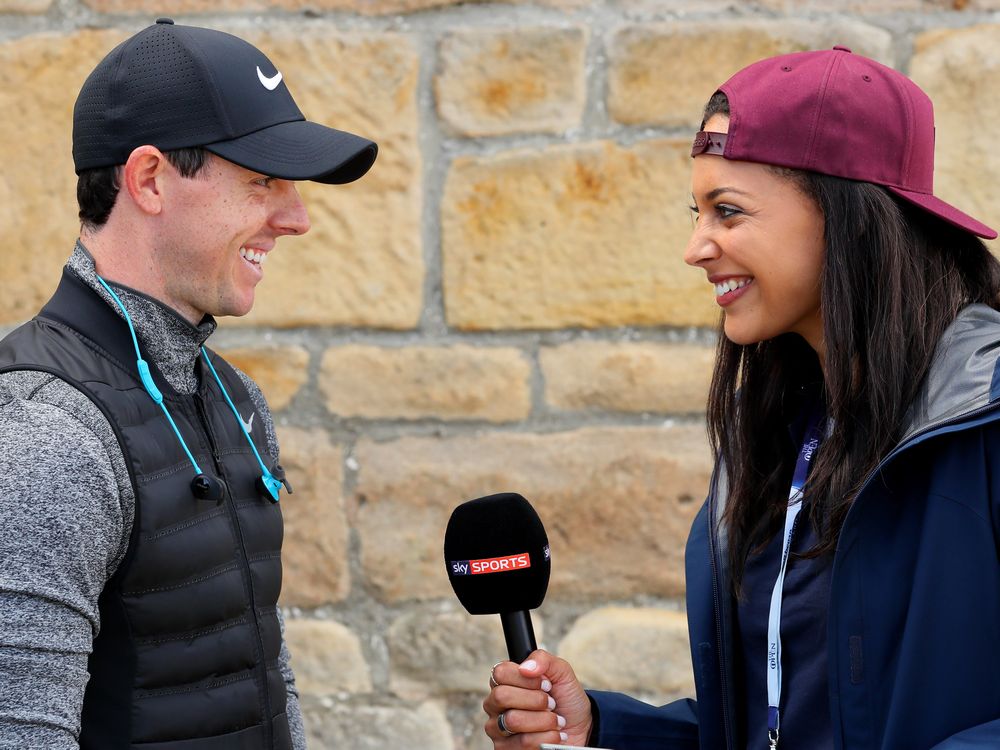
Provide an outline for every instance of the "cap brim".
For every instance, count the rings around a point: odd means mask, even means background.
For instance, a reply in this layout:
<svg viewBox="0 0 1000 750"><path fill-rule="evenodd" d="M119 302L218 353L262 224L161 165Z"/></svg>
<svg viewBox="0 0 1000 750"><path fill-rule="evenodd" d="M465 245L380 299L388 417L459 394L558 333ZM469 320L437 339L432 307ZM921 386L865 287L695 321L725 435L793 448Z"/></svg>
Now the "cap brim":
<svg viewBox="0 0 1000 750"><path fill-rule="evenodd" d="M936 216L950 224L985 239L994 239L999 235L996 231L940 199L932 195L905 190L890 186L885 186L894 194Z"/></svg>
<svg viewBox="0 0 1000 750"><path fill-rule="evenodd" d="M268 176L291 180L309 180L331 184L349 183L363 176L375 161L378 149L374 142L356 135L303 120L280 123L235 139L204 145L205 149L240 166Z"/></svg>

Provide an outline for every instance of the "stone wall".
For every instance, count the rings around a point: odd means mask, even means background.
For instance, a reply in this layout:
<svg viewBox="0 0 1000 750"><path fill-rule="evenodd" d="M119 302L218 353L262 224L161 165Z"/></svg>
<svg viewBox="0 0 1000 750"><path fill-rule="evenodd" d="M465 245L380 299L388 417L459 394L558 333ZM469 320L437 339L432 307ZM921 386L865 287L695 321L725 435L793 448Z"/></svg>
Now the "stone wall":
<svg viewBox="0 0 1000 750"><path fill-rule="evenodd" d="M283 500L288 536L283 605L313 748L486 750L481 707L489 666L505 656L498 618L468 616L452 597L442 558L443 530L452 507L464 499L507 489L524 493L543 516L554 551L549 598L534 618L543 643L571 658L589 686L628 690L656 702L692 692L683 610L683 549L687 528L704 496L711 466L702 418L717 316L710 288L680 257L689 228L688 148L703 102L729 73L764 55L841 43L912 74L938 105L938 193L995 226L1000 225L1000 151L993 148L1000 83L1000 0L755 0L550 0L455 4L444 0L0 0L0 328L7 330L33 313L51 291L77 231L69 137L72 101L85 75L114 43L161 15L242 34L269 52L308 116L376 138L382 154L368 177L347 187L303 186L314 224L309 236L279 243L250 317L225 323L214 344L260 381L274 409L294 495Z"/></svg>

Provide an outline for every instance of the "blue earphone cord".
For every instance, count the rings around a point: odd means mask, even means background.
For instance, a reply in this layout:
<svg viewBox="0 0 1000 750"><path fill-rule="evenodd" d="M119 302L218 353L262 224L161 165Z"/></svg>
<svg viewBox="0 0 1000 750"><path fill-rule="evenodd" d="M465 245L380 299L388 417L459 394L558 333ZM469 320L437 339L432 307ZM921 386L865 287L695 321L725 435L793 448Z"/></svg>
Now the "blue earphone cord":
<svg viewBox="0 0 1000 750"><path fill-rule="evenodd" d="M202 356L218 385L226 401L236 418L240 428L247 440L261 468L266 481L272 475L264 463L244 424L240 415L224 386L209 357L206 349L202 345L201 350Z"/></svg>
<svg viewBox="0 0 1000 750"><path fill-rule="evenodd" d="M124 305L118 296L106 282L98 275L98 280L109 293L122 311L133 342L137 357L137 365L143 386L154 402L158 404L166 417L187 457L198 474L203 474L202 470L190 451L179 431L176 424L163 403L163 396L153 381L149 370L148 363L142 358L133 324Z"/></svg>
<svg viewBox="0 0 1000 750"><path fill-rule="evenodd" d="M109 285L98 275L98 280L109 293L122 311L130 333L137 356L137 362L140 378L146 391L162 410L189 460L198 474L203 474L202 470L187 445L173 419L163 402L163 397L153 380L147 362L142 358L135 331L130 316L121 300ZM270 493L275 497L280 483L273 476L264 463L238 412L208 356L203 345L201 351L202 356L218 385L227 403L236 417L241 430L249 444L262 470L262 478Z"/></svg>

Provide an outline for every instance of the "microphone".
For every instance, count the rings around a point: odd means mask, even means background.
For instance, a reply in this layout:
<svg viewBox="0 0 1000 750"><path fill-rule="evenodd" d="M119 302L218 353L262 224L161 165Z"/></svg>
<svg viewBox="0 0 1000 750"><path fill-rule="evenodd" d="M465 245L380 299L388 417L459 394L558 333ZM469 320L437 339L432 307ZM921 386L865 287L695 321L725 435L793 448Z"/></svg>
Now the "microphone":
<svg viewBox="0 0 1000 750"><path fill-rule="evenodd" d="M517 493L501 493L465 502L454 509L448 522L444 544L444 555L450 582L459 600L470 614L500 614L509 659L519 664L537 647L529 610L539 607L544 598L550 574L550 551L546 534L540 518L527 500Z"/></svg>

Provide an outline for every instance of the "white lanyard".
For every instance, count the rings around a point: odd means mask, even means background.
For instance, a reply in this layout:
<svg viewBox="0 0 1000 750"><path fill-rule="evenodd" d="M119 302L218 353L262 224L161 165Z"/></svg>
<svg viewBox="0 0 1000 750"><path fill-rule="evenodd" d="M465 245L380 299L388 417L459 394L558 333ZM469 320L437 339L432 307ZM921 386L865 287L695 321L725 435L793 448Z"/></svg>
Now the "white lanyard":
<svg viewBox="0 0 1000 750"><path fill-rule="evenodd" d="M784 580L797 519L802 507L803 492L810 462L821 442L821 420L818 415L811 420L797 460L788 499L784 529L783 545L780 568L771 596L768 627L767 678L768 710L767 722L769 747L774 750L778 747L780 721L779 708L781 693L781 646L780 623Z"/></svg>

